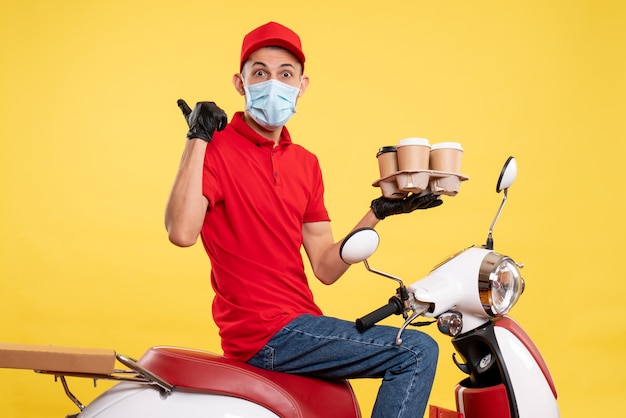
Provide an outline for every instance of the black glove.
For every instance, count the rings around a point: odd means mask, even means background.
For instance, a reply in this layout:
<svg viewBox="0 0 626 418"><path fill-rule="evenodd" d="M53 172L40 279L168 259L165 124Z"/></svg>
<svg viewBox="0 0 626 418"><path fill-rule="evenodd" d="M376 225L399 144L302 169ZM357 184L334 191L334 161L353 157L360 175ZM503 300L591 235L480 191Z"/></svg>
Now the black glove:
<svg viewBox="0 0 626 418"><path fill-rule="evenodd" d="M422 195L416 194L412 194L402 199L390 199L383 197L375 198L371 203L371 207L376 217L381 220L388 216L405 213L409 213L418 209L427 209L439 206L444 202L439 199L439 195L431 194Z"/></svg>
<svg viewBox="0 0 626 418"><path fill-rule="evenodd" d="M179 99L177 103L185 118L189 127L186 139L199 138L205 141L210 142L215 131L220 131L225 128L228 121L226 113L213 102L198 102L193 111L191 109L183 99Z"/></svg>

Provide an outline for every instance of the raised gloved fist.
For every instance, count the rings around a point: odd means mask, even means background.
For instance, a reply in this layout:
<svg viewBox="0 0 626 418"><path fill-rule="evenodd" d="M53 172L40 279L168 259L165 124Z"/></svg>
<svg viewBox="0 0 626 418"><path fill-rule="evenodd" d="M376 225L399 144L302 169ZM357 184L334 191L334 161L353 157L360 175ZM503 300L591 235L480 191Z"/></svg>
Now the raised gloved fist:
<svg viewBox="0 0 626 418"><path fill-rule="evenodd" d="M444 202L439 197L439 195L431 194L422 195L416 194L412 194L402 199L389 199L384 197L380 197L371 201L371 207L376 217L381 220L388 216L405 213L409 213L415 210L422 209L427 209L439 206Z"/></svg>
<svg viewBox="0 0 626 418"><path fill-rule="evenodd" d="M187 122L189 129L187 135L187 139L199 138L205 141L210 142L215 131L220 131L226 127L228 121L226 113L213 102L198 102L193 110L193 112L183 99L179 99L177 103L183 114Z"/></svg>

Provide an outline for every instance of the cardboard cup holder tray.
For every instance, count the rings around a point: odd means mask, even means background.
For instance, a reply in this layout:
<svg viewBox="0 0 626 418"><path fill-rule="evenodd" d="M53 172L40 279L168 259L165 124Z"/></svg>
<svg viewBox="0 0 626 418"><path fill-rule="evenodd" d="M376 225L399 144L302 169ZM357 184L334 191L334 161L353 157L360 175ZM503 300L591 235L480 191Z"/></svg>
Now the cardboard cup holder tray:
<svg viewBox="0 0 626 418"><path fill-rule="evenodd" d="M416 194L425 191L440 195L454 196L458 194L461 182L470 179L466 176L461 174L431 170L411 171L406 170L396 172L388 176L379 179L372 183L372 187L380 187L385 195L390 195L399 194L398 198L401 198L410 192Z"/></svg>

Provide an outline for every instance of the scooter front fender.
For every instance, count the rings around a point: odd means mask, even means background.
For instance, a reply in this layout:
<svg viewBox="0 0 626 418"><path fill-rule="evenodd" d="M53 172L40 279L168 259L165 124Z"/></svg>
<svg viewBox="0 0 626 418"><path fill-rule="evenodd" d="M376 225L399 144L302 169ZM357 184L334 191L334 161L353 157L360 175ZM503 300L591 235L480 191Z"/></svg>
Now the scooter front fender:
<svg viewBox="0 0 626 418"><path fill-rule="evenodd" d="M536 417L549 418L558 418L560 415L557 403L557 393L552 378L542 357L535 345L521 327L508 316L497 322L494 330L503 359L506 366L515 397L520 418L532 418Z"/></svg>
<svg viewBox="0 0 626 418"><path fill-rule="evenodd" d="M453 344L466 362L465 366L470 376L460 383L457 389L457 408L467 418L537 418L559 418L556 389L546 365L537 348L522 328L511 317L504 317L493 321L472 332L458 336L453 339ZM498 398L502 402L494 402Z"/></svg>

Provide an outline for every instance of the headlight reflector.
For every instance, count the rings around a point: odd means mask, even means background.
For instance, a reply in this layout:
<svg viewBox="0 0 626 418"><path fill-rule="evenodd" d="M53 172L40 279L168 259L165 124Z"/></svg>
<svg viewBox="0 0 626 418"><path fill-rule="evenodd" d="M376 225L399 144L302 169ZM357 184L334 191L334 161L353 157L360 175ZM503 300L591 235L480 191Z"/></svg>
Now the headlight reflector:
<svg viewBox="0 0 626 418"><path fill-rule="evenodd" d="M509 312L515 304L524 290L524 282L518 267L511 258L495 253L489 253L484 258L481 265L479 275L479 294L482 306L487 314L491 316L502 316Z"/></svg>

